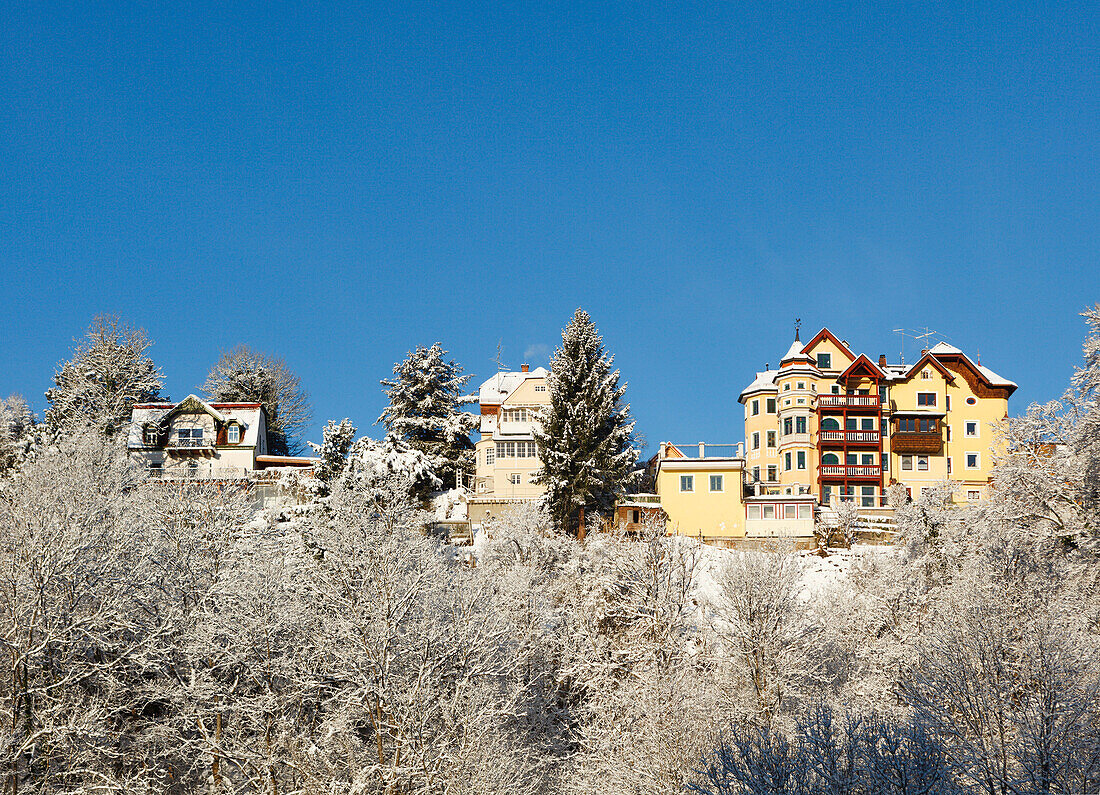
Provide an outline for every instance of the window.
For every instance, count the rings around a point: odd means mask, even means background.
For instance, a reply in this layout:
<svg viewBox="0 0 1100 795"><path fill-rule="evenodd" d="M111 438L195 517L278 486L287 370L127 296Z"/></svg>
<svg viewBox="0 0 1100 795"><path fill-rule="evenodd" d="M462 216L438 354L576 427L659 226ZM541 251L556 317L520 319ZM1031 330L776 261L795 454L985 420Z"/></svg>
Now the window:
<svg viewBox="0 0 1100 795"><path fill-rule="evenodd" d="M784 419L783 424L783 435L791 435L793 427L793 420L789 417Z"/></svg>
<svg viewBox="0 0 1100 795"><path fill-rule="evenodd" d="M630 512L631 519L631 523L636 524L640 522L640 510L635 509Z"/></svg>
<svg viewBox="0 0 1100 795"><path fill-rule="evenodd" d="M804 520L812 519L812 506L808 504L800 504L798 507L798 518Z"/></svg>
<svg viewBox="0 0 1100 795"><path fill-rule="evenodd" d="M541 384L543 385L537 385L534 387L534 391L537 392L546 392L547 388L545 384Z"/></svg>
<svg viewBox="0 0 1100 795"><path fill-rule="evenodd" d="M889 453L881 453L881 467L883 472L889 472Z"/></svg>
<svg viewBox="0 0 1100 795"><path fill-rule="evenodd" d="M187 473L189 477L197 477L198 473L198 465L197 461L189 460L187 467Z"/></svg>
<svg viewBox="0 0 1100 795"><path fill-rule="evenodd" d="M950 425L945 426L946 434L946 441L949 442L952 440L952 431Z"/></svg>
<svg viewBox="0 0 1100 795"><path fill-rule="evenodd" d="M831 369L831 353L819 353L817 356L817 367L822 370Z"/></svg>
<svg viewBox="0 0 1100 795"><path fill-rule="evenodd" d="M812 392L816 392L816 384L812 383L811 383L810 387Z"/></svg>
<svg viewBox="0 0 1100 795"><path fill-rule="evenodd" d="M831 386L831 394L840 394L840 386L835 384Z"/></svg>
<svg viewBox="0 0 1100 795"><path fill-rule="evenodd" d="M508 478L510 485L517 486L521 484L521 475L518 473L511 473Z"/></svg>
<svg viewBox="0 0 1100 795"><path fill-rule="evenodd" d="M924 392L920 393L917 393L917 406L937 406L936 393L931 393Z"/></svg>
<svg viewBox="0 0 1100 795"><path fill-rule="evenodd" d="M790 471L792 467L792 454L788 451L785 455L785 470Z"/></svg>
<svg viewBox="0 0 1100 795"><path fill-rule="evenodd" d="M968 502L974 502L979 501L981 497L979 490L967 490L967 498Z"/></svg>
<svg viewBox="0 0 1100 795"><path fill-rule="evenodd" d="M805 382L798 382L797 385L797 389L801 390L805 390Z"/></svg>
<svg viewBox="0 0 1100 795"><path fill-rule="evenodd" d="M925 368L921 373L921 380L932 380L932 373L931 369Z"/></svg>
<svg viewBox="0 0 1100 795"><path fill-rule="evenodd" d="M769 465L767 468L767 478L769 482L777 482L777 469L778 469L776 465Z"/></svg>
<svg viewBox="0 0 1100 795"><path fill-rule="evenodd" d="M229 444L237 444L240 440L240 426L236 424L230 424L227 429L227 439Z"/></svg>
<svg viewBox="0 0 1100 795"><path fill-rule="evenodd" d="M807 433L807 418L803 416L795 417L795 429L796 433L803 434Z"/></svg>
<svg viewBox="0 0 1100 795"><path fill-rule="evenodd" d="M784 510L784 514L783 518L787 520L793 520L797 518L797 510L798 506L795 504L786 504L783 506Z"/></svg>
<svg viewBox="0 0 1100 795"><path fill-rule="evenodd" d="M763 511L763 519L775 519L775 505L762 505Z"/></svg>
<svg viewBox="0 0 1100 795"><path fill-rule="evenodd" d="M917 457L917 467L918 471L928 471L929 467L929 461L928 456L921 455Z"/></svg>
<svg viewBox="0 0 1100 795"><path fill-rule="evenodd" d="M776 413L776 398L767 398L766 401L766 412L770 414Z"/></svg>
<svg viewBox="0 0 1100 795"><path fill-rule="evenodd" d="M801 397L796 400L797 404L803 405L806 403L806 399Z"/></svg>
<svg viewBox="0 0 1100 795"><path fill-rule="evenodd" d="M839 465L839 460L838 456L834 453L825 453L822 457L821 463L824 465Z"/></svg>
<svg viewBox="0 0 1100 795"><path fill-rule="evenodd" d="M759 466L753 467L752 472L752 480L755 482L759 482L760 478L760 468Z"/></svg>
<svg viewBox="0 0 1100 795"><path fill-rule="evenodd" d="M840 430L840 425L838 419L830 416L822 419L820 426L820 430Z"/></svg>
<svg viewBox="0 0 1100 795"><path fill-rule="evenodd" d="M148 465L148 472L149 476L158 478L163 475L163 463L159 461L151 461Z"/></svg>
<svg viewBox="0 0 1100 795"><path fill-rule="evenodd" d="M747 518L751 520L759 520L761 517L761 505L747 505Z"/></svg>
<svg viewBox="0 0 1100 795"><path fill-rule="evenodd" d="M758 399L751 402L751 412L753 416L759 415L760 405Z"/></svg>
<svg viewBox="0 0 1100 795"><path fill-rule="evenodd" d="M861 430L868 431L873 431L874 429L875 422L873 418L863 418L861 421Z"/></svg>
<svg viewBox="0 0 1100 795"><path fill-rule="evenodd" d="M158 440L158 430L156 426L150 423L145 425L143 429L142 436L143 444L148 445L156 445Z"/></svg>
<svg viewBox="0 0 1100 795"><path fill-rule="evenodd" d="M912 456L906 456L901 456L901 469L904 471L911 471L913 468L913 460Z"/></svg>
<svg viewBox="0 0 1100 795"><path fill-rule="evenodd" d="M777 432L773 430L769 430L767 433L767 447L773 449L776 447L777 439Z"/></svg>
<svg viewBox="0 0 1100 795"><path fill-rule="evenodd" d="M887 385L879 385L879 394L880 402L885 403L887 399Z"/></svg>
<svg viewBox="0 0 1100 795"><path fill-rule="evenodd" d="M977 401L975 397L967 397L966 400L967 405L971 406L976 405Z"/></svg>
<svg viewBox="0 0 1100 795"><path fill-rule="evenodd" d="M952 472L952 459L950 456L946 458L946 471L949 476Z"/></svg>
<svg viewBox="0 0 1100 795"><path fill-rule="evenodd" d="M724 479L723 475L710 475L709 480L709 490L712 492L724 492Z"/></svg>
<svg viewBox="0 0 1100 795"><path fill-rule="evenodd" d="M797 467L800 471L806 469L806 455L805 451L797 451Z"/></svg>
<svg viewBox="0 0 1100 795"><path fill-rule="evenodd" d="M490 465L494 464L495 456L495 450L493 446L485 448L485 464Z"/></svg>
<svg viewBox="0 0 1100 795"><path fill-rule="evenodd" d="M822 486L822 504L829 504L831 500L833 487L827 484Z"/></svg>
<svg viewBox="0 0 1100 795"><path fill-rule="evenodd" d="M951 399L950 395L946 395L948 396L945 396L945 410L950 412L951 408Z"/></svg>
<svg viewBox="0 0 1100 795"><path fill-rule="evenodd" d="M203 438L203 428L182 428L178 430L178 437L182 446L187 446L194 447L201 446Z"/></svg>
<svg viewBox="0 0 1100 795"><path fill-rule="evenodd" d="M693 475L680 475L680 492L693 492L694 488L694 479Z"/></svg>
<svg viewBox="0 0 1100 795"><path fill-rule="evenodd" d="M976 438L979 434L977 421L967 421L965 424L965 436L969 438Z"/></svg>
<svg viewBox="0 0 1100 795"><path fill-rule="evenodd" d="M752 449L757 451L760 447L760 433L755 431L752 435Z"/></svg>
<svg viewBox="0 0 1100 795"><path fill-rule="evenodd" d="M966 454L966 469L976 469L980 468L980 458L978 453L967 453Z"/></svg>
<svg viewBox="0 0 1100 795"><path fill-rule="evenodd" d="M881 422L881 434L884 438L888 436L888 422L884 417Z"/></svg>
<svg viewBox="0 0 1100 795"><path fill-rule="evenodd" d="M791 387L790 383L789 382L784 385L784 391L790 391Z"/></svg>
<svg viewBox="0 0 1100 795"><path fill-rule="evenodd" d="M918 424L918 428L921 433L932 433L938 431L936 419L920 418Z"/></svg>
<svg viewBox="0 0 1100 795"><path fill-rule="evenodd" d="M863 486L861 496L861 507L875 507L875 486Z"/></svg>

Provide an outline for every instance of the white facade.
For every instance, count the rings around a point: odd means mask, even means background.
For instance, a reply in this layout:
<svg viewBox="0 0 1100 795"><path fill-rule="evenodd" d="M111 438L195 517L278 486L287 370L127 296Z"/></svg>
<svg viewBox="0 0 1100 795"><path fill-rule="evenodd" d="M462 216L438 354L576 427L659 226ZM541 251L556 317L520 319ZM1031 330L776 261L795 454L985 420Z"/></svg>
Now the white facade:
<svg viewBox="0 0 1100 795"><path fill-rule="evenodd" d="M193 394L178 403L152 403L136 405L133 409L127 444L131 459L147 471L150 476L169 479L244 479L257 468L257 456L266 455L266 415L260 403L207 403Z"/></svg>

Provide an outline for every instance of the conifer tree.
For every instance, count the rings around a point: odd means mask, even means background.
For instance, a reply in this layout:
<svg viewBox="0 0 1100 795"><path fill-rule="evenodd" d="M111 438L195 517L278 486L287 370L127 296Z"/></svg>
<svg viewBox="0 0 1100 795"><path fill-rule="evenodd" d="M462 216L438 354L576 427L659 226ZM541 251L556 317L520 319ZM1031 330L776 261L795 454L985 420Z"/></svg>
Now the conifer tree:
<svg viewBox="0 0 1100 795"><path fill-rule="evenodd" d="M563 531L573 531L578 527L580 509L585 509L604 516L610 514L616 497L628 483L639 455L633 444L634 422L630 416L629 405L622 402L626 386L619 384L619 370L612 370L614 358L605 351L600 335L586 312L578 308L562 335L562 346L555 351L547 383L550 402L534 434L543 464L535 479L546 486L545 499L554 523Z"/></svg>
<svg viewBox="0 0 1100 795"><path fill-rule="evenodd" d="M45 422L51 433L70 432L78 428L90 427L110 437L129 423L133 404L162 399L163 375L146 353L151 344L144 331L128 326L115 316L96 316L84 338L78 341L71 360L62 364L54 376L54 386L44 394L50 405L45 414Z"/></svg>
<svg viewBox="0 0 1100 795"><path fill-rule="evenodd" d="M462 389L472 376L462 374L462 368L454 361L445 359L446 352L438 341L429 348L419 346L393 368L394 378L381 380L389 400L389 405L379 417L390 435L407 443L427 456L433 471L445 488L453 488L457 482L457 473L471 467L473 446L468 434L478 423L478 417L458 409L463 401Z"/></svg>

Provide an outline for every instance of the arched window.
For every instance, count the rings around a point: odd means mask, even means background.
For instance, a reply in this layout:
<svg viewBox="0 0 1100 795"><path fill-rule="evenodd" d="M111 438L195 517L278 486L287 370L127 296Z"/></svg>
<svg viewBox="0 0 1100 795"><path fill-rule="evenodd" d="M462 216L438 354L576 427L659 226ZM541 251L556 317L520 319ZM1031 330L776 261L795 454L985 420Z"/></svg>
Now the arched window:
<svg viewBox="0 0 1100 795"><path fill-rule="evenodd" d="M839 430L840 428L839 422L836 418L830 417L824 417L821 422L821 430Z"/></svg>
<svg viewBox="0 0 1100 795"><path fill-rule="evenodd" d="M822 456L822 465L839 465L839 459L837 455L833 453L827 453Z"/></svg>

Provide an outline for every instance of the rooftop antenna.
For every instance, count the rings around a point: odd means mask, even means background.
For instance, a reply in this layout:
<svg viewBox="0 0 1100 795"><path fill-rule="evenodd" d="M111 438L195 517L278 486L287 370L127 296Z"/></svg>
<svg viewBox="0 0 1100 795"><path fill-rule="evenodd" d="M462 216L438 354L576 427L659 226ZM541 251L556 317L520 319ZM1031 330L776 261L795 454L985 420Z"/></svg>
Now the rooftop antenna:
<svg viewBox="0 0 1100 795"><path fill-rule="evenodd" d="M910 337L917 341L921 341L922 343L926 343L928 338L937 335L938 332L928 329L928 327L924 327L923 332L917 330L913 330L898 328L893 330L901 339L901 364L905 365L904 352L904 337Z"/></svg>
<svg viewBox="0 0 1100 795"><path fill-rule="evenodd" d="M503 340L501 337L498 341L497 350L495 360L498 372L502 372L506 369L502 361L502 346Z"/></svg>

